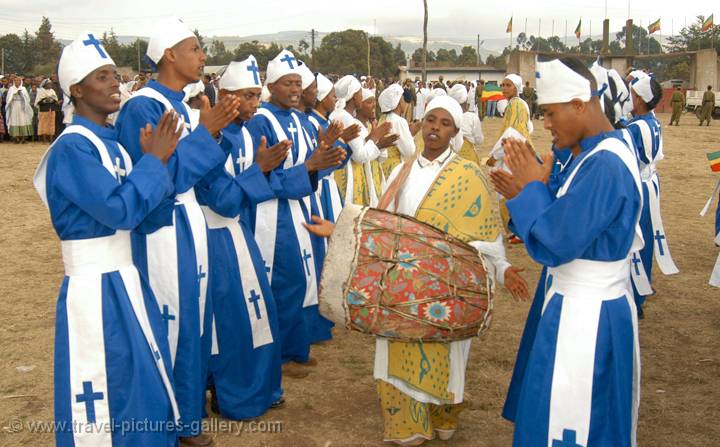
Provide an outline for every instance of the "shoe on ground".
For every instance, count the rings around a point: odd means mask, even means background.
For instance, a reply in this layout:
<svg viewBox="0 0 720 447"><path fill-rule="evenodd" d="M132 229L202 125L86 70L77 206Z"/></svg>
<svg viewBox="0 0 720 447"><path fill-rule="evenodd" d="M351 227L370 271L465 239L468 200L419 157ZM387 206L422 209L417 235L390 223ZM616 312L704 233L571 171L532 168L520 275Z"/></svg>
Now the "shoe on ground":
<svg viewBox="0 0 720 447"><path fill-rule="evenodd" d="M309 375L309 371L298 363L292 361L285 363L282 367L282 375L286 377L295 378L304 378Z"/></svg>
<svg viewBox="0 0 720 447"><path fill-rule="evenodd" d="M214 437L206 433L202 433L193 437L180 437L180 447L209 447L214 446Z"/></svg>

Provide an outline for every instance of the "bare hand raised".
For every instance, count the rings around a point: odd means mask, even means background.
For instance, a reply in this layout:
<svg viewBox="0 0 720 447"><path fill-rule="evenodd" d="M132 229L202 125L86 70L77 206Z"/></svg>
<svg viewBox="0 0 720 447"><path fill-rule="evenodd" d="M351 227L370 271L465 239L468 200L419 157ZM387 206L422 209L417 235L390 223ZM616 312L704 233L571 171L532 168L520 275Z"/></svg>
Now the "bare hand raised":
<svg viewBox="0 0 720 447"><path fill-rule="evenodd" d="M518 195L522 189L518 183L515 180L512 174L500 169L494 169L490 171L490 179L495 190L508 200L512 199Z"/></svg>
<svg viewBox="0 0 720 447"><path fill-rule="evenodd" d="M512 173L517 183L523 188L528 184L535 181L543 181L546 177L546 173L547 167L539 163L532 148L528 142L524 142L514 138L509 138L504 141L503 146L505 150L505 154L504 161ZM550 170L552 166L550 163Z"/></svg>
<svg viewBox="0 0 720 447"><path fill-rule="evenodd" d="M346 156L346 152L339 146L331 146L326 143L321 129L319 132L319 139L320 143L317 149L313 152L311 156L305 163L306 169L310 172L315 172L327 169L341 165Z"/></svg>
<svg viewBox="0 0 720 447"><path fill-rule="evenodd" d="M157 157L165 164L173 153L182 134L183 127L177 125L180 121L180 116L174 111L168 111L163 114L154 131L152 125L148 123L145 127L140 129L140 142L143 153L151 154Z"/></svg>
<svg viewBox="0 0 720 447"><path fill-rule="evenodd" d="M519 273L524 271L524 269L512 266L511 266L506 269L504 276L505 288L510 292L514 299L522 301L527 301L530 297L528 286L526 282L519 274Z"/></svg>
<svg viewBox="0 0 720 447"><path fill-rule="evenodd" d="M311 219L315 224L310 224L303 222L302 224L309 232L318 236L327 238L330 237L336 225L331 222L321 218L312 214Z"/></svg>
<svg viewBox="0 0 720 447"><path fill-rule="evenodd" d="M292 144L291 140L284 140L269 148L267 148L267 141L265 136L263 136L255 155L255 163L257 163L263 173L268 173L280 165L287 156Z"/></svg>
<svg viewBox="0 0 720 447"><path fill-rule="evenodd" d="M386 121L386 122L374 127L368 136L368 139L370 139L377 144L379 143L380 139L391 132L392 128L392 124Z"/></svg>
<svg viewBox="0 0 720 447"><path fill-rule="evenodd" d="M342 123L338 121L332 121L329 125L325 132L324 139L326 143L330 145L334 145L343 132L344 128Z"/></svg>
<svg viewBox="0 0 720 447"><path fill-rule="evenodd" d="M226 95L221 99L211 108L208 98L205 96L202 97L202 104L200 112L200 124L204 125L211 135L216 136L224 128L236 119L239 114L238 108L241 100L233 95Z"/></svg>
<svg viewBox="0 0 720 447"><path fill-rule="evenodd" d="M359 136L361 128L358 124L354 124L344 129L340 136L343 142L347 143L353 140Z"/></svg>

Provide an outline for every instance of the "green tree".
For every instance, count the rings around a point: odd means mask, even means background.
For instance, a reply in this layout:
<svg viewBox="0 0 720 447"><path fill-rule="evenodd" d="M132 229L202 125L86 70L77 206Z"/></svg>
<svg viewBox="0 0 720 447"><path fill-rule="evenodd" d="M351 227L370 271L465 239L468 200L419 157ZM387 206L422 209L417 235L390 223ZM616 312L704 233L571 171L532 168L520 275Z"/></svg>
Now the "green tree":
<svg viewBox="0 0 720 447"><path fill-rule="evenodd" d="M5 73L23 73L26 69L25 65L27 57L22 39L17 34L8 34L0 37L0 48L4 48L5 58Z"/></svg>
<svg viewBox="0 0 720 447"><path fill-rule="evenodd" d="M207 46L204 40L204 38L197 28L193 30L193 32L199 41L200 47L204 50L202 51L207 52Z"/></svg>
<svg viewBox="0 0 720 447"><path fill-rule="evenodd" d="M461 50L460 54L457 59L457 64L465 66L475 66L478 60L478 56L477 52L475 48L471 46L464 46Z"/></svg>
<svg viewBox="0 0 720 447"><path fill-rule="evenodd" d="M399 65L404 63L404 51L400 62L400 55L396 48L379 36L368 37L364 31L350 29L344 31L331 33L322 38L321 44L316 50L315 59L318 70L325 73L347 74L351 73L358 74L367 72L367 58L368 42L370 46L370 69L373 76L385 77L397 75Z"/></svg>
<svg viewBox="0 0 720 447"><path fill-rule="evenodd" d="M414 65L421 67L423 62L423 48L417 48L410 57ZM435 62L435 54L432 50L427 53L427 62Z"/></svg>
<svg viewBox="0 0 720 447"><path fill-rule="evenodd" d="M646 28L633 25L632 32L634 51L638 53L648 54L648 44L649 46L649 54L657 54L662 52L662 48L659 42L653 38L650 37ZM625 42L626 36L626 30L624 29L616 34L616 42Z"/></svg>
<svg viewBox="0 0 720 447"><path fill-rule="evenodd" d="M233 58L233 53L228 51L222 41L215 39L211 43L209 51L209 56L206 62L207 65L228 65Z"/></svg>
<svg viewBox="0 0 720 447"><path fill-rule="evenodd" d="M50 21L47 17L42 17L41 24L36 32L34 41L35 61L36 64L48 64L58 60L61 52L61 45L55 40Z"/></svg>
<svg viewBox="0 0 720 447"><path fill-rule="evenodd" d="M456 65L458 62L458 56L456 50L454 49L449 50L445 49L439 49L436 54L436 61L443 64L451 65Z"/></svg>

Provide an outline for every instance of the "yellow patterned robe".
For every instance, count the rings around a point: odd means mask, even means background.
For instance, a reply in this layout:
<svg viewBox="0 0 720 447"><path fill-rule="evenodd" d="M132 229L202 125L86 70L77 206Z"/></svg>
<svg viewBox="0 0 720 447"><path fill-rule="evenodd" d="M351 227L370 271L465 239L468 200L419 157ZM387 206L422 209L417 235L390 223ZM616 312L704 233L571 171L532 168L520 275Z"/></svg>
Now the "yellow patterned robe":
<svg viewBox="0 0 720 447"><path fill-rule="evenodd" d="M530 136L529 121L529 116L528 109L522 99L514 96L509 102L504 115L502 128L499 134L498 139L511 126L519 132L532 144Z"/></svg>
<svg viewBox="0 0 720 447"><path fill-rule="evenodd" d="M388 341L388 377L402 380L410 388L420 391L446 403L438 405L416 401L391 384L382 380L378 380L378 390L385 423L384 437L386 441L421 438L432 439L435 431L452 431L457 429L460 412L465 408L465 404L451 404L458 399L448 389L450 373L450 344L431 342L406 342ZM437 176L419 206L414 217L466 242L479 241L495 241L500 233L500 227L495 196L491 191L487 180L477 164L453 154L452 158Z"/></svg>

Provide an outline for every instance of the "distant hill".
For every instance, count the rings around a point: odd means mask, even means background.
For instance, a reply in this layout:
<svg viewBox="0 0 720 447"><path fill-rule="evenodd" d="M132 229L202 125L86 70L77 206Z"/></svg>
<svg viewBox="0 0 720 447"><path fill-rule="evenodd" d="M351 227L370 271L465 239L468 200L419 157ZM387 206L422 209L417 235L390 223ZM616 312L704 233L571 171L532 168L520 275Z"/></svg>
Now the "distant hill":
<svg viewBox="0 0 720 447"><path fill-rule="evenodd" d="M292 45L297 47L300 41L304 39L309 43L311 39L309 31L290 30L269 34L261 34L245 36L203 36L208 45L213 40L221 40L227 49L231 51L242 43L256 41L265 44L277 43L278 45L287 46ZM435 37L431 36L428 41L428 50L435 51L442 49L454 49L459 53L464 46L471 46L476 49L477 39L471 39ZM422 36L404 36L380 35L394 46L400 44L402 48L409 56L417 49L422 47ZM481 39L480 55L484 59L489 55L498 56L510 42L509 36L505 38L499 38ZM135 41L138 36L116 36L119 42L126 45ZM330 33L324 32L316 32L316 46L319 46L323 37ZM655 34L654 38L665 45L668 35ZM567 37L567 43L571 46L578 42L573 33ZM592 36L592 40L601 40L602 34ZM70 44L70 40L59 40L63 45ZM617 30L610 33L611 40L614 40ZM148 37L139 36L143 40L148 40ZM513 37L514 44L517 33ZM587 36L581 37L584 41ZM565 36L560 36L563 41Z"/></svg>

